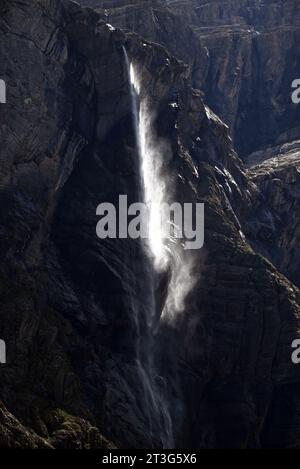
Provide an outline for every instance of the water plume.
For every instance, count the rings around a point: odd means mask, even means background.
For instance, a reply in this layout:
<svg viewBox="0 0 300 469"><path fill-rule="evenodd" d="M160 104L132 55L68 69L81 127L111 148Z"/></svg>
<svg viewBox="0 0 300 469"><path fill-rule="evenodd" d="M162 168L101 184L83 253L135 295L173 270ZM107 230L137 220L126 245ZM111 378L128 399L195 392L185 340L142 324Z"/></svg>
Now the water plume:
<svg viewBox="0 0 300 469"><path fill-rule="evenodd" d="M169 151L165 143L156 136L154 128L154 117L146 97L141 97L141 82L136 67L130 63L126 52L126 59L130 77L132 102L137 142L139 151L141 180L144 201L148 208L149 237L147 243L148 253L153 260L153 264L156 271L160 272L169 270L172 274L168 289L168 293L164 307L161 313L162 319L168 321L175 319L176 314L184 310L185 300L195 283L193 254L185 250L183 241L174 235L178 227L174 226L174 233L165 238L164 213L164 206L173 202L174 187L172 187L171 176L167 174L163 167Z"/></svg>

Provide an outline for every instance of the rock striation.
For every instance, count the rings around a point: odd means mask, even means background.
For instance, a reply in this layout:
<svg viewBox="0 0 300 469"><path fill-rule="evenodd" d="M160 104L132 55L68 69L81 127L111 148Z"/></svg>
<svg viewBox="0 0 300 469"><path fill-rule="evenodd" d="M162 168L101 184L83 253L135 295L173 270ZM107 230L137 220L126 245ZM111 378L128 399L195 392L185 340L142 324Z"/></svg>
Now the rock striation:
<svg viewBox="0 0 300 469"><path fill-rule="evenodd" d="M274 265L289 278L292 282L298 286L300 277L298 252L299 238L299 222L298 218L299 208L300 143L297 141L270 148L266 151L254 153L249 159L252 164L247 173L251 179L260 189L260 196L257 201L256 210L261 215L257 218L261 221L252 224L252 235L255 240L256 247L264 255L271 260Z"/></svg>
<svg viewBox="0 0 300 469"><path fill-rule="evenodd" d="M0 443L3 447L108 448L115 446L121 448L222 448L297 447L299 419L290 409L299 407L300 370L291 362L291 342L299 336L300 292L295 282L292 264L276 262L268 252L262 254L264 240L248 221L265 208L272 163L266 171L256 168L246 169L233 148L227 127L203 101L203 93L194 89L195 78L186 65L166 49L170 28L165 28L163 45L115 28L103 20L103 13L66 0L25 0L18 2L1 0L0 39L1 76L7 81L8 100L0 115L1 150L0 155L0 336L6 340L8 363L0 368L0 397L4 404L0 409ZM138 154L133 125L130 90L123 48L137 68L143 92L153 113L153 134L166 144L164 172L171 175L176 201L205 202L205 248L193 255L193 287L180 314L164 319L161 306L156 312L155 327L149 327L149 311L153 304L149 266L139 239L100 240L96 236L96 207L101 201L116 203L120 194L127 194L130 202L140 200L140 184ZM156 284L157 305L162 305L169 279L167 273ZM273 211L278 209L280 202L274 192L268 203ZM282 232L281 244L297 239L294 234ZM296 173L286 176L286 188L298 182ZM197 42L197 37L188 24L183 30Z"/></svg>

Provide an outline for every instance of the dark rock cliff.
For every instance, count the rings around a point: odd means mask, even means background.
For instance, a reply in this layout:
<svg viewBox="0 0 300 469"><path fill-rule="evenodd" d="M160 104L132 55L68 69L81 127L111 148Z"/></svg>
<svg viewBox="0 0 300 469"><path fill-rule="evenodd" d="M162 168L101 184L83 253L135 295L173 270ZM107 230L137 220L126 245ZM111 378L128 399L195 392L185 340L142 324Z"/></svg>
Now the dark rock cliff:
<svg viewBox="0 0 300 469"><path fill-rule="evenodd" d="M0 109L1 152L0 165L0 336L7 340L8 363L0 368L1 380L0 445L6 447L102 448L111 446L157 448L168 446L192 448L226 447L297 446L298 413L290 413L290 403L298 409L300 371L291 361L291 343L299 334L300 297L298 289L255 250L261 235L249 231L248 221L264 196L265 177L255 168L248 174L234 151L227 127L203 102L201 93L193 89L193 78L184 64L178 61L163 47L114 29L102 20L102 14L69 1L51 0L5 1L1 2L1 77L7 81L8 103ZM96 206L103 201L117 203L119 194L127 194L130 201L138 201L140 192L137 147L134 135L129 86L123 46L138 69L144 94L148 97L155 119L153 124L158 138L169 143L165 168L172 176L176 201L205 202L205 248L193 255L193 286L179 315L165 319L157 312L155 327L150 328L147 320L153 293L149 282L150 268L138 240L99 240L96 236ZM157 288L158 303L164 304L164 288L161 280Z"/></svg>
<svg viewBox="0 0 300 469"><path fill-rule="evenodd" d="M298 286L300 277L298 248L299 244L299 208L300 142L296 141L269 149L268 151L258 152L252 155L252 164L247 173L256 185L260 188L261 194L257 201L256 209L260 216L260 223L253 223L251 236L255 239L256 247L260 252L271 260L278 269L282 272L294 283ZM262 157L263 162L259 162Z"/></svg>

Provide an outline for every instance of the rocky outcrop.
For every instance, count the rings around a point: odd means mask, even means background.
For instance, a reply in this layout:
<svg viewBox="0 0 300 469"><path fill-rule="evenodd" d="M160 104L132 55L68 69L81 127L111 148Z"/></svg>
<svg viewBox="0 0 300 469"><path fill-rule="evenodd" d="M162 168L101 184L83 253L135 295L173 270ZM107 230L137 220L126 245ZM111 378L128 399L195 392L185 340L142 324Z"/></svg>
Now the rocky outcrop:
<svg viewBox="0 0 300 469"><path fill-rule="evenodd" d="M252 223L251 230L251 235L255 240L255 247L266 257L295 284L300 286L299 281L300 276L298 250L299 240L299 222L298 217L299 209L300 143L297 141L260 152L250 156L249 161L255 164L249 168L248 174L253 181L260 189L260 195L258 199L256 208L259 215L256 223Z"/></svg>
<svg viewBox="0 0 300 469"><path fill-rule="evenodd" d="M163 47L131 34L125 34L102 21L102 14L69 1L52 0L12 2L4 0L1 5L1 33L0 56L8 91L8 103L1 113L0 204L0 285L1 289L0 336L7 341L8 364L1 367L0 396L12 415L3 408L1 419L2 445L10 447L14 438L17 446L67 448L111 447L111 440L117 447L158 448L169 446L191 448L227 447L298 446L297 433L291 433L300 423L289 411L291 401L298 407L300 371L291 361L291 341L299 336L300 291L250 246L246 222L255 211L260 190L247 174L232 146L227 127L203 102L201 92L194 90L188 69ZM176 201L205 202L205 248L193 254L193 287L180 314L165 319L157 310L154 327L149 327L149 310L153 304L153 293L149 279L150 266L138 239L99 240L96 236L96 206L103 201L117 203L119 194L127 194L130 202L140 200L139 168L124 47L139 72L143 96L147 96L153 116L153 133L167 148L163 168L171 177ZM157 303L162 306L170 272L166 272L156 285Z"/></svg>
<svg viewBox="0 0 300 469"><path fill-rule="evenodd" d="M119 0L107 2L98 0L80 0L80 4L96 8L99 14L103 20L125 31L130 31L138 34L148 40L155 43L160 44L167 48L169 52L189 66L196 86L197 80L203 79L203 74L206 74L205 66L208 66L208 55L206 49L202 47L199 39L188 22L182 21L182 17L175 12L173 8L168 8L166 3L159 0L125 1Z"/></svg>
<svg viewBox="0 0 300 469"><path fill-rule="evenodd" d="M8 411L2 403L0 405L0 448L13 449L39 449L37 448L49 449L53 448L46 440L36 435L33 431L26 428L11 414Z"/></svg>
<svg viewBox="0 0 300 469"><path fill-rule="evenodd" d="M294 79L300 77L300 63L295 51L299 42L300 20L297 0L279 1L270 0L262 2L254 0L240 0L220 1L193 0L145 1L136 6L134 2L118 1L110 4L95 0L92 5L98 8L103 7L102 14L113 25L134 31L147 38L165 45L176 56L190 65L194 86L205 93L206 102L229 127L237 150L242 157L275 142L286 142L299 137L299 113L291 98L291 85ZM80 0L84 4L92 4L90 0Z"/></svg>
<svg viewBox="0 0 300 469"><path fill-rule="evenodd" d="M46 411L39 423L40 427L38 433L42 433L43 437L39 436L31 429L25 427L11 414L8 411L2 403L0 403L0 448L5 449L115 449L115 447L102 437L97 429L85 421L81 419L73 417L58 409Z"/></svg>

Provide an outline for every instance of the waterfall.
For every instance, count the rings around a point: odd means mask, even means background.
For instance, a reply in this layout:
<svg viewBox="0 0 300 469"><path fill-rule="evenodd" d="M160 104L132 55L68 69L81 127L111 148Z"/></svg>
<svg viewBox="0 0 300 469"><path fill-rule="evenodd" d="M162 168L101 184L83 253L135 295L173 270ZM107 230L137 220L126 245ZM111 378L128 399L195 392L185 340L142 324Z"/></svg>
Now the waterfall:
<svg viewBox="0 0 300 469"><path fill-rule="evenodd" d="M165 181L160 177L162 166L162 159L158 153L151 130L152 128L152 122L151 115L148 110L146 99L140 100L141 86L134 66L129 61L126 50L124 49L125 58L130 80L132 107L137 145L139 154L140 162L141 181L144 202L148 209L148 223L149 237L146 243L148 251L153 260L155 269L164 271L167 267L170 259L164 239L161 217L163 212L163 206L167 201L167 187Z"/></svg>
<svg viewBox="0 0 300 469"><path fill-rule="evenodd" d="M167 152L166 143L157 138L154 128L153 117L148 101L143 92L140 78L137 72L137 68L129 60L127 52L123 47L130 87L131 102L135 133L139 157L142 198L148 210L148 238L144 240L144 248L152 267L153 273L149 287L152 292L152 302L149 314L148 326L153 334L153 319L157 313L157 301L155 293L155 284L160 273L168 275L169 281L165 302L159 314L161 322L172 322L176 319L176 315L184 310L186 297L195 284L194 265L194 257L189 251L185 250L185 241L175 235L178 226L172 220L172 230L165 231L164 221L164 206L174 202L173 197L176 189L172 185L172 176L166 173L164 166ZM157 377L153 360L154 352L151 348L153 344L149 348L148 367L141 366L141 372L144 378L144 387L151 396L151 408L157 414L161 413L163 419L164 447L172 449L173 441L172 421L168 407L162 394L156 387Z"/></svg>
<svg viewBox="0 0 300 469"><path fill-rule="evenodd" d="M168 289L168 293L163 311L161 313L162 319L168 322L172 321L176 315L184 310L185 300L195 283L194 266L194 257L184 247L184 243L174 235L178 227L173 223L173 235L164 236L165 228L163 221L165 204L171 203L173 188L169 177L164 174L163 165L166 149L165 142L159 141L154 132L153 117L146 98L141 98L141 85L135 66L129 62L127 53L124 48L125 59L130 80L132 105L136 137L139 152L141 180L144 201L148 209L149 238L145 243L149 256L153 261L153 265L156 271L161 272L169 270L172 274Z"/></svg>
<svg viewBox="0 0 300 469"><path fill-rule="evenodd" d="M149 144L150 134L146 135L149 124L145 103L140 101L140 85L133 64L130 63L126 49L123 47L124 54L130 87L132 114L140 167L142 200L149 209L148 213L149 239L144 241L144 248L147 258L153 262L153 269L149 272L150 279L149 284L150 308L145 303L146 317L149 333L148 344L138 344L137 357L138 370L143 387L145 399L145 409L149 423L149 434L155 434L159 433L164 449L172 449L174 445L172 423L168 406L163 395L156 382L163 380L157 374L154 363L154 347L152 333L153 326L156 313L155 286L154 273L156 269L160 270L166 267L168 261L162 235L156 237L157 231L161 230L160 221L151 202L153 199L159 208L163 202L165 187L163 183L154 196L159 167L155 164L154 149ZM141 348L146 349L147 362L141 358L145 353L141 352ZM139 331L139 318L136 318L137 327Z"/></svg>

